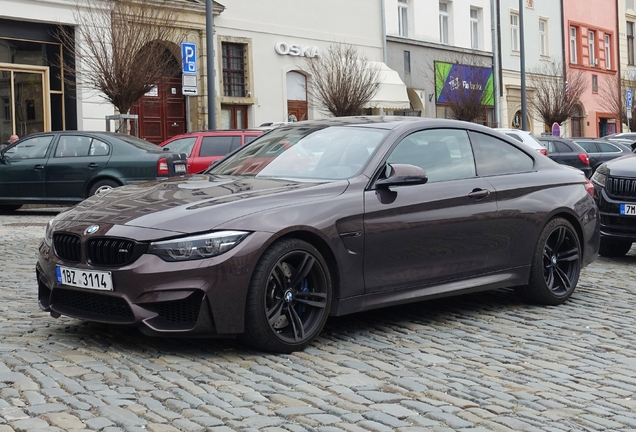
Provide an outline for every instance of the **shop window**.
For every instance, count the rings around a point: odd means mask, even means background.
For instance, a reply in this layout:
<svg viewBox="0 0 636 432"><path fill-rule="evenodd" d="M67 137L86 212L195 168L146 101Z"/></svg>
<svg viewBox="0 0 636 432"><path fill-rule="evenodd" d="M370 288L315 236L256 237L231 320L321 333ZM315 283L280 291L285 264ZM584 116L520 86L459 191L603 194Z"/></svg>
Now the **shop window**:
<svg viewBox="0 0 636 432"><path fill-rule="evenodd" d="M222 42L222 57L223 79L223 84L224 96L235 97L246 97L245 88L246 62L245 58L246 52L246 45L239 43Z"/></svg>

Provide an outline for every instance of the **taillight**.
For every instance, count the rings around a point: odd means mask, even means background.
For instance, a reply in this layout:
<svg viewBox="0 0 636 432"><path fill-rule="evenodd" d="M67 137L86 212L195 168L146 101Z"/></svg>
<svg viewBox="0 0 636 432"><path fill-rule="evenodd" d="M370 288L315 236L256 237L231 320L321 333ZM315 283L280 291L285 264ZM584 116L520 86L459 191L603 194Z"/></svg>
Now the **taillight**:
<svg viewBox="0 0 636 432"><path fill-rule="evenodd" d="M586 165L589 165L589 159L588 154L584 153L580 153L582 154L578 154L579 159Z"/></svg>
<svg viewBox="0 0 636 432"><path fill-rule="evenodd" d="M539 152L544 155L547 156L548 156L548 150L546 149L540 149Z"/></svg>
<svg viewBox="0 0 636 432"><path fill-rule="evenodd" d="M157 175L169 175L168 164L167 160L165 157L161 157L163 158L160 158L157 164Z"/></svg>
<svg viewBox="0 0 636 432"><path fill-rule="evenodd" d="M592 182L588 179L586 179L585 182L585 188L592 198L594 198L595 192L594 186L593 186Z"/></svg>

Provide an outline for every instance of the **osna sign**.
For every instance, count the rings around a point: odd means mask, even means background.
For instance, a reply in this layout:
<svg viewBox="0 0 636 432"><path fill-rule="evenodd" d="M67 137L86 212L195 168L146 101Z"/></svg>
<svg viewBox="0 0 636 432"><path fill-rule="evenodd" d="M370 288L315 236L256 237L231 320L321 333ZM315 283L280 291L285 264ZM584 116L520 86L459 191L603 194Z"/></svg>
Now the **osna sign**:
<svg viewBox="0 0 636 432"><path fill-rule="evenodd" d="M278 42L275 46L275 50L278 54L283 55L287 55L305 57L309 57L311 58L320 56L320 52L318 47L309 45L293 44L288 43L284 42Z"/></svg>

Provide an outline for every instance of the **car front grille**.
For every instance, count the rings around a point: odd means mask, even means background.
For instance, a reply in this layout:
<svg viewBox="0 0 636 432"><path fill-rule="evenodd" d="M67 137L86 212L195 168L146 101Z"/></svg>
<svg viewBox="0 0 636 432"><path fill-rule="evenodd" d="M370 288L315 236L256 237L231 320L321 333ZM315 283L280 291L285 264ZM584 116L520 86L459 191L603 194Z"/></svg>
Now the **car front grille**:
<svg viewBox="0 0 636 432"><path fill-rule="evenodd" d="M185 299L176 301L164 302L154 304L153 307L159 316L165 320L172 323L190 324L194 324L197 322L202 301L203 295L202 293L195 293Z"/></svg>
<svg viewBox="0 0 636 432"><path fill-rule="evenodd" d="M92 319L96 319L107 322L130 322L134 321L134 316L128 304L123 298L95 293L57 288L53 292L51 303L55 309L79 318Z"/></svg>
<svg viewBox="0 0 636 432"><path fill-rule="evenodd" d="M53 241L54 249L57 256L63 260L71 262L81 262L81 241L79 236L65 233L60 233L58 234L54 234Z"/></svg>
<svg viewBox="0 0 636 432"><path fill-rule="evenodd" d="M87 258L90 263L96 265L114 266L115 265L124 265L130 262L134 258L135 244L133 241L122 239L100 238L88 240L86 246Z"/></svg>
<svg viewBox="0 0 636 432"><path fill-rule="evenodd" d="M636 218L628 216L613 216L605 215L601 214L601 223L604 229L608 229L614 232L618 232L628 234L636 234Z"/></svg>
<svg viewBox="0 0 636 432"><path fill-rule="evenodd" d="M605 189L609 196L620 198L636 198L636 179L612 177L608 177L606 181Z"/></svg>

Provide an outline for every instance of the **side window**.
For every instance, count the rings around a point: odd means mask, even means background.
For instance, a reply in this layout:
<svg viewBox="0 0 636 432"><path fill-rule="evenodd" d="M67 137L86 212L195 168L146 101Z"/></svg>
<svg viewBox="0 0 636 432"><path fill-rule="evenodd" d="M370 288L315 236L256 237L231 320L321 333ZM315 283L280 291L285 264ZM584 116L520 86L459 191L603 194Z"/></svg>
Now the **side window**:
<svg viewBox="0 0 636 432"><path fill-rule="evenodd" d="M180 138L170 142L163 147L167 148L173 152L186 153L188 157L190 157L195 143L196 143L197 137L188 137L184 138Z"/></svg>
<svg viewBox="0 0 636 432"><path fill-rule="evenodd" d="M94 156L105 156L109 154L110 153L110 149L109 145L103 142L96 139L93 139L90 147L89 154L89 155Z"/></svg>
<svg viewBox="0 0 636 432"><path fill-rule="evenodd" d="M553 141L543 141L543 140L539 142L547 148L549 154L552 153L557 153L558 151L555 146Z"/></svg>
<svg viewBox="0 0 636 432"><path fill-rule="evenodd" d="M252 136L246 135L244 138L244 145L245 145L255 140L259 136Z"/></svg>
<svg viewBox="0 0 636 432"><path fill-rule="evenodd" d="M447 129L435 129L413 133L402 140L391 153L388 159L389 163L416 165L424 169L429 177L428 183L474 177L476 176L474 157L469 139L466 131Z"/></svg>
<svg viewBox="0 0 636 432"><path fill-rule="evenodd" d="M506 133L506 135L507 135L514 138L519 141L522 142L523 142L523 140L518 134L510 133Z"/></svg>
<svg viewBox="0 0 636 432"><path fill-rule="evenodd" d="M600 152L605 153L620 153L620 150L618 149L614 146L610 144L601 142L596 143L600 147Z"/></svg>
<svg viewBox="0 0 636 432"><path fill-rule="evenodd" d="M563 153L570 153L573 151L572 150L568 144L558 141L555 141L554 143L556 147L558 152Z"/></svg>
<svg viewBox="0 0 636 432"><path fill-rule="evenodd" d="M242 140L241 136L237 136L233 137L230 150L233 151L241 146L241 140Z"/></svg>
<svg viewBox="0 0 636 432"><path fill-rule="evenodd" d="M92 139L88 137L71 135L61 135L56 148L55 155L56 158L61 157L69 157L86 156L89 154L89 150Z"/></svg>
<svg viewBox="0 0 636 432"><path fill-rule="evenodd" d="M233 136L213 136L211 137L203 137L199 156L203 157L206 156L224 156L230 152Z"/></svg>
<svg viewBox="0 0 636 432"><path fill-rule="evenodd" d="M526 153L512 145L495 137L481 133L475 132L470 132L471 140L476 147L477 163L477 173L481 176L487 176L507 174L520 173L532 171L534 164L534 160Z"/></svg>
<svg viewBox="0 0 636 432"><path fill-rule="evenodd" d="M595 153L599 151L596 147L596 143L588 141L582 141L577 143L587 152L590 153Z"/></svg>
<svg viewBox="0 0 636 432"><path fill-rule="evenodd" d="M50 144L53 138L52 136L38 136L24 141L8 149L5 153L6 156L12 159L30 159L43 158L45 157Z"/></svg>

